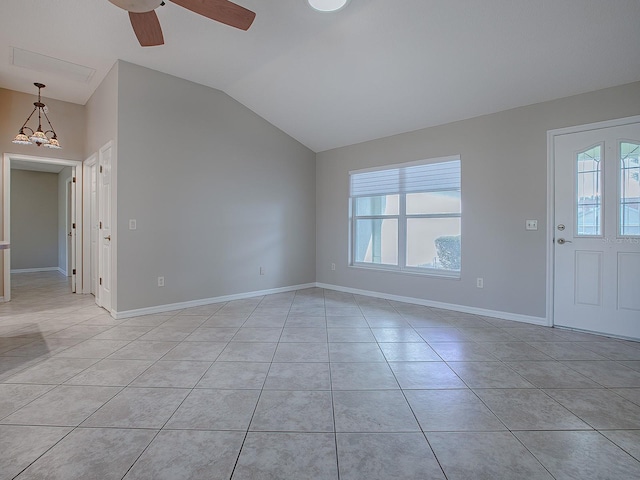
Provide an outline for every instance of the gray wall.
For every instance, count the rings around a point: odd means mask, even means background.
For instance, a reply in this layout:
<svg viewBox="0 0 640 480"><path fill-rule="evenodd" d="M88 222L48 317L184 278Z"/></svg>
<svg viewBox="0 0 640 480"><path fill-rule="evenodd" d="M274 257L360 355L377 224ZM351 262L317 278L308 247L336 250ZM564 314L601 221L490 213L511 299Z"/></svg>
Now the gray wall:
<svg viewBox="0 0 640 480"><path fill-rule="evenodd" d="M11 170L11 220L10 224L11 234L11 270L25 269L58 267L58 174L52 173L18 170Z"/></svg>
<svg viewBox="0 0 640 480"><path fill-rule="evenodd" d="M55 127L62 149L48 149L38 148L32 145L18 145L11 142L33 108L33 102L37 100L37 89L33 88L33 93L24 93L0 88L0 153L12 153L82 161L84 157L85 145L85 106L42 97L49 110L48 115ZM37 120L32 118L28 125L32 127L37 126ZM43 89L43 95L47 94L47 89Z"/></svg>
<svg viewBox="0 0 640 480"><path fill-rule="evenodd" d="M117 61L86 104L86 149L84 157L88 158L106 144L112 141L112 168L117 170L118 116L118 69L119 63ZM111 259L111 278L117 278L117 252L114 247ZM112 204L117 206L117 178L112 177ZM83 291L90 291L91 279L87 276L83 276ZM111 291L111 303L114 310L117 303L117 297L118 293L117 288ZM111 243L117 246L117 226L113 225L111 236L115 240ZM91 243L84 242L85 246ZM84 258L90 258L87 254Z"/></svg>
<svg viewBox="0 0 640 480"><path fill-rule="evenodd" d="M85 149L85 106L46 98L44 102L49 108L49 115L56 129L57 134L63 148L59 150L51 149L44 150L31 145L18 145L11 142L33 108L33 102L37 100L37 91L34 86L33 93L28 94L0 88L0 153L15 153L25 155L41 156L74 160L83 160ZM2 274L0 276L0 297L4 290ZM2 182L0 182L0 207L2 202ZM0 269L3 268L3 255L0 255ZM4 209L0 208L0 219ZM47 89L42 91L46 95ZM12 260L12 268L16 268L13 264ZM34 123L30 122L31 127Z"/></svg>
<svg viewBox="0 0 640 480"><path fill-rule="evenodd" d="M117 312L139 308L315 282L315 154L293 139L222 92L125 62L118 63L117 214ZM137 231L128 230L128 219L137 219ZM165 276L166 287L157 287L157 276ZM260 266L265 267L266 275L259 275Z"/></svg>
<svg viewBox="0 0 640 480"><path fill-rule="evenodd" d="M99 86L87 102L86 107L86 121L85 150L83 153L83 159L87 159L91 155L96 152L109 141L117 141L118 115L118 63L116 63L105 77Z"/></svg>
<svg viewBox="0 0 640 480"><path fill-rule="evenodd" d="M640 82L529 106L324 152L317 155L317 282L440 302L537 317L545 317L546 260L547 156L546 134L548 130L640 114ZM381 272L348 267L348 171L356 169L444 156L460 153L462 160L462 276L456 280ZM525 219L538 219L539 230L531 232L525 230ZM476 277L484 277L484 289L476 288ZM330 263L336 263L336 270L331 272Z"/></svg>

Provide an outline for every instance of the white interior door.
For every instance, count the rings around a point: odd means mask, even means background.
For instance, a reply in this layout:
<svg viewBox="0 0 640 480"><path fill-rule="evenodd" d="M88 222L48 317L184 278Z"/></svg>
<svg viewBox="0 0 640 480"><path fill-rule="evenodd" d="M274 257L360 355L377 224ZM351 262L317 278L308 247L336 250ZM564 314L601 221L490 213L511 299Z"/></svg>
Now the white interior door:
<svg viewBox="0 0 640 480"><path fill-rule="evenodd" d="M76 197L77 193L76 182L76 169L74 166L72 175L73 177L70 186L70 197L71 227L70 231L71 235L70 249L68 255L68 263L70 267L70 272L67 273L71 275L71 289L72 293L76 293L77 279L76 269L77 265L77 251L76 247L77 239L77 228L76 230L77 220Z"/></svg>
<svg viewBox="0 0 640 480"><path fill-rule="evenodd" d="M99 223L97 205L97 177L98 165L95 163L89 167L89 217L90 239L90 293L96 296L98 283L98 255L99 245L98 241L99 235Z"/></svg>
<svg viewBox="0 0 640 480"><path fill-rule="evenodd" d="M72 179L67 179L66 198L66 210L67 214L66 221L67 241L66 246L66 261L65 268L68 277L72 275L72 258L73 230L72 232L73 224L72 212L73 206Z"/></svg>
<svg viewBox="0 0 640 480"><path fill-rule="evenodd" d="M640 123L624 125L556 136L554 144L555 175L554 288L554 325L630 338L640 339L640 209Z"/></svg>
<svg viewBox="0 0 640 480"><path fill-rule="evenodd" d="M99 156L98 187L98 202L99 216L98 241L99 245L98 254L98 294L95 301L101 306L109 311L111 310L112 277L111 272L111 241L112 227L111 196L112 180L111 176L112 154L112 147L110 143L100 149Z"/></svg>

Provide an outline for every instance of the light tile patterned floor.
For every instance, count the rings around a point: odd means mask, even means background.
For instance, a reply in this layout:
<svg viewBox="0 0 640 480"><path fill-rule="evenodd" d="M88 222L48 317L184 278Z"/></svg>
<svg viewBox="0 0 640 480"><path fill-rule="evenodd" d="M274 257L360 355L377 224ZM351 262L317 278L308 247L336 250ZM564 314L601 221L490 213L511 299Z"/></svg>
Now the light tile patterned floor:
<svg viewBox="0 0 640 480"><path fill-rule="evenodd" d="M94 305L93 297L68 294L67 280L55 273L14 274L14 301L0 305L0 479L234 479L356 480L361 479L640 479L640 344L319 289L312 289L206 306L165 314L116 321Z"/></svg>

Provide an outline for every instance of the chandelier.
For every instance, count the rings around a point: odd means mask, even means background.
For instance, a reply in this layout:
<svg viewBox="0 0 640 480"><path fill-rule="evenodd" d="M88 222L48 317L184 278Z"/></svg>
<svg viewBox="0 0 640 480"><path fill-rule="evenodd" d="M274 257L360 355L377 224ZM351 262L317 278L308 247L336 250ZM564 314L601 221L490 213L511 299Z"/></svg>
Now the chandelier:
<svg viewBox="0 0 640 480"><path fill-rule="evenodd" d="M34 109L28 117L14 139L12 143L25 145L34 144L38 146L43 146L50 148L59 149L61 148L55 131L47 115L47 107L41 100L40 90L46 86L41 83L33 83L38 89L38 101L34 103ZM35 131L26 125L33 116L37 109L38 113L38 127ZM49 130L43 131L41 122L42 114L49 125ZM30 135L25 134L25 130L29 131Z"/></svg>

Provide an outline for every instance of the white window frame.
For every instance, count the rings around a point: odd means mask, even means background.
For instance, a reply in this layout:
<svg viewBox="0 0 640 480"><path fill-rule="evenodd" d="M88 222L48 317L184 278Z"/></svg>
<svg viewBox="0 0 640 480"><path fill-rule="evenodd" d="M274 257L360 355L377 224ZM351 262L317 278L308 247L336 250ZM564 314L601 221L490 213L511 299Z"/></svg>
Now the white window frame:
<svg viewBox="0 0 640 480"><path fill-rule="evenodd" d="M462 169L461 158L460 154L451 156L434 158L418 161L350 171L349 176L349 266L368 269L427 276L434 276L459 279L462 271L462 260L460 270L449 270L434 268L406 266L407 248L407 224L409 219L460 218L462 226L462 206L459 213L406 214L406 192L396 192L399 196L399 213L395 215L356 215L356 200L361 197L352 195L352 175L357 174L381 171L455 161L460 162L460 185L461 185ZM367 262L357 262L355 253L356 227L357 220L374 220L376 219L397 219L398 225L398 258L397 265L384 264ZM454 191L451 187L439 191ZM420 193L415 190L408 193ZM457 190L461 191L461 186ZM428 190L432 192L438 190Z"/></svg>

